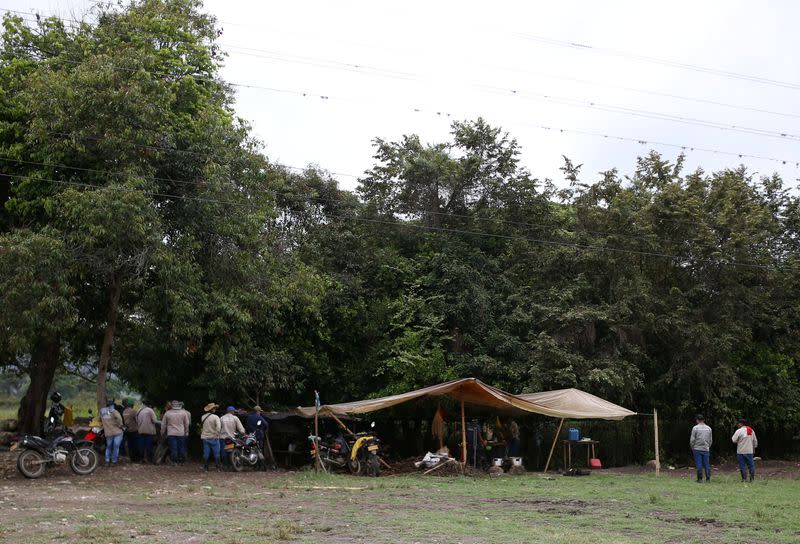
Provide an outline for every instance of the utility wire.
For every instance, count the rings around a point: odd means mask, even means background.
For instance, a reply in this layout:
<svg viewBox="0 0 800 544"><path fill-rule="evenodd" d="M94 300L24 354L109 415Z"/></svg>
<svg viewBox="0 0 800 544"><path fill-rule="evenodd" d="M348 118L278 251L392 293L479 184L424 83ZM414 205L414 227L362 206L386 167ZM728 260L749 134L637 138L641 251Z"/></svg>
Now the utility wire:
<svg viewBox="0 0 800 544"><path fill-rule="evenodd" d="M338 215L339 218L375 224L379 224L454 234L459 234L531 243L543 245L566 247L596 251L664 258L677 261L690 261L708 264L757 269L774 270L772 266L728 260L722 261L707 259L696 259L689 257L651 251L644 251L559 241L550 239L543 239L508 235L425 225L361 217ZM224 204L242 208L241 202L220 200L212 198L194 197L123 187L115 187L116 190L149 194L157 197ZM0 173L2 177L26 179L49 182L63 185L97 189L97 185L24 175ZM331 214L336 216L336 211Z"/></svg>
<svg viewBox="0 0 800 544"><path fill-rule="evenodd" d="M488 64L480 65L488 69L527 74L544 78L575 82L583 84L621 90L636 93L718 106L733 109L791 118L800 118L800 113L794 113L778 111L739 104L733 104L716 100L687 96L664 92L621 85L617 85L610 83L524 69L516 67ZM383 73L393 73L410 79L414 78L414 74L377 67L371 67L363 64L345 63L338 61L328 61L331 63L354 67L370 68ZM370 44L337 40L337 43L369 49L382 49L393 52L407 55L409 51L392 49ZM246 50L252 52L272 53L277 56L288 54L280 52L271 51L233 44L227 44L219 43L229 48ZM259 25L226 21L218 21L221 25L246 26L264 28ZM1 8L8 12L23 15L37 15L37 12L30 12ZM270 29L270 32L284 33L302 35L302 34L279 29ZM57 15L50 14L63 20L79 24L83 21L64 18ZM314 57L307 57L295 56L299 59L314 61ZM24 19L29 22L36 22L36 20ZM95 0L94 5L103 3Z"/></svg>
<svg viewBox="0 0 800 544"><path fill-rule="evenodd" d="M553 228L554 224L542 223L535 223L448 212L425 211L423 215L448 217L489 223L509 225L530 229L547 228ZM0 156L0 161L11 162L49 168L65 169L74 171L124 177L137 175L132 172L116 171L72 166L64 164L38 162ZM615 232L599 231L588 229L573 230L559 226L557 230L579 235L583 233L599 236L617 237L648 242L679 243L686 240L676 240L660 237L656 234L639 236ZM161 177L144 174L140 174L142 178L180 185L209 189L221 194L230 193L230 190L199 180L194 181ZM312 203L335 204L339 205L346 204L342 199L307 196L307 200ZM251 188L251 192L267 194L278 197L289 197L289 191L273 190L258 188ZM272 163L276 166L301 170L302 168ZM103 187L98 185L86 184L91 187ZM709 226L703 222L697 225Z"/></svg>
<svg viewBox="0 0 800 544"><path fill-rule="evenodd" d="M799 168L800 162L794 159L772 157L761 155L724 150L691 145L663 142L647 138L629 137L590 131L530 123L522 121L513 121L510 125L517 125L546 130L553 130L561 132L636 143L643 145L656 145L685 150L704 152L715 154L762 160L778 163L785 165L792 164ZM220 85L294 95L306 98L318 98L324 101L333 100L357 103L371 102L384 106L386 102L339 97L313 92L232 82L226 82L206 76L190 74L186 76L199 81L206 81ZM456 115L449 112L438 110L424 110L418 107L407 109L417 113L430 113L440 117L455 117ZM123 67L105 64L113 70L120 70L134 73L143 72L159 77L161 74L142 69ZM788 139L800 138L799 136L783 133L779 135L775 134L761 134L746 132L752 134ZM80 65L86 62L81 61L59 58L58 61ZM602 110L602 105L587 103L583 107L596 107ZM725 127L710 125L702 125L723 130L732 130ZM735 130L741 132L746 131L741 126ZM517 91L511 90L510 94L518 95ZM551 101L556 99L543 94ZM637 116L648 117L646 114ZM466 115L457 115L462 118Z"/></svg>
<svg viewBox="0 0 800 544"><path fill-rule="evenodd" d="M593 46L588 44L556 39L525 33L517 33L516 35L525 40L584 51L597 53L651 63L730 78L795 90L800 90L800 84L792 82L781 81L758 76L740 73L665 59L606 48Z"/></svg>
<svg viewBox="0 0 800 544"><path fill-rule="evenodd" d="M736 261L718 261L707 259L693 259L688 257L656 252L643 251L585 244L580 244L551 240L498 234L479 231L470 231L445 227L439 227L360 217L339 215L339 219L347 219L369 223L439 232L487 237L500 239L522 241L538 244L568 247L598 251L666 258L672 260L703 262L709 264L773 270L775 268L770 266ZM241 207L241 203L216 199L178 195L120 187L115 187L116 190L140 192L151 195L170 199L192 200L224 204ZM63 181L30 176L0 173L0 176L37 180L72 186L77 186L97 189L98 186L84 183ZM336 216L335 212L331 214Z"/></svg>
<svg viewBox="0 0 800 544"><path fill-rule="evenodd" d="M634 117L672 122L777 139L800 141L800 134L794 134L787 131L769 130L659 112L553 95L533 91L504 88L479 84L470 85L482 92L512 96L520 96L569 106L621 114ZM261 51L268 54L240 52L236 53L275 61L304 64L323 68L353 72L363 75L377 76L403 80L418 79L421 75L394 71L352 63L305 57L252 48L244 48L253 51ZM266 90L275 92L277 89L248 84L226 83L234 87ZM80 65L86 61L65 59L57 52L49 52L61 61ZM207 79L223 85L219 80L198 75L193 75L198 80ZM111 68L137 72L137 69L107 65ZM728 155L745 155L727 151ZM629 140L643 140L636 137ZM780 162L794 162L788 159ZM322 94L320 98L329 98Z"/></svg>

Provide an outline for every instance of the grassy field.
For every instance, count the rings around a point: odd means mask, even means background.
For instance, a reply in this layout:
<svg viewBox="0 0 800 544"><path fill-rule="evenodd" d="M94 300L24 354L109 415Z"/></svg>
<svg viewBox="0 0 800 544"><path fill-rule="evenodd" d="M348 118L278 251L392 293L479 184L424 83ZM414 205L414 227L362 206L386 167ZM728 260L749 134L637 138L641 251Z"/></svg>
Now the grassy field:
<svg viewBox="0 0 800 544"><path fill-rule="evenodd" d="M800 486L795 478L762 480L743 485L733 476L719 476L711 484L697 484L687 478L598 474L577 478L534 474L494 478L395 476L372 479L304 473L202 473L196 464L180 468L135 466L101 469L93 476L80 479L59 468L38 481L27 481L16 477L0 482L1 541L10 543L79 542L165 542L229 544L251 542L480 543L689 543L792 543L800 541Z"/></svg>

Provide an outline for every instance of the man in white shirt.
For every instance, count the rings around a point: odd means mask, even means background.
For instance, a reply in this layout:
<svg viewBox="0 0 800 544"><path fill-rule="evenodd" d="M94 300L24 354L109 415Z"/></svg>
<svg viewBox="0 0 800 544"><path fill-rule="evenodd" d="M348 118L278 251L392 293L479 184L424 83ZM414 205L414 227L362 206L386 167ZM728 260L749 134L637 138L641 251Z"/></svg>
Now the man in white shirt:
<svg viewBox="0 0 800 544"><path fill-rule="evenodd" d="M749 482L754 481L755 469L754 458L755 450L758 444L756 435L752 427L748 426L746 419L740 419L737 424L738 429L732 437L732 442L737 444L737 459L742 479L742 482L747 482L747 477L746 468L749 472Z"/></svg>
<svg viewBox="0 0 800 544"><path fill-rule="evenodd" d="M697 483L703 482L703 473L705 473L705 481L709 483L711 470L710 463L710 448L712 444L712 431L710 427L706 425L702 414L696 416L696 424L692 429L690 437L690 447L692 450L695 462L697 474Z"/></svg>
<svg viewBox="0 0 800 544"><path fill-rule="evenodd" d="M236 433L243 434L246 432L239 418L235 415L236 409L234 406L228 406L226 410L226 414L220 418L221 427L220 434L220 446L222 450L224 462L228 467L230 464L230 451L225 449L225 439L232 439Z"/></svg>

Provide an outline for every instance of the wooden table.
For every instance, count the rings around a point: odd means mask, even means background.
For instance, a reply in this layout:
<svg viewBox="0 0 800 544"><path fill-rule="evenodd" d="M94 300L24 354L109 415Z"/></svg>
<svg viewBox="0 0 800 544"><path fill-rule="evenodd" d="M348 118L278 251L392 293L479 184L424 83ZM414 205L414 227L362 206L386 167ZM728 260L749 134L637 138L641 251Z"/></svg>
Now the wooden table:
<svg viewBox="0 0 800 544"><path fill-rule="evenodd" d="M593 440L584 440L578 441L562 440L563 454L563 464L565 472L572 469L572 449L573 445L586 445L587 463L586 462L587 469L589 466L589 459L597 457L595 447L600 442Z"/></svg>

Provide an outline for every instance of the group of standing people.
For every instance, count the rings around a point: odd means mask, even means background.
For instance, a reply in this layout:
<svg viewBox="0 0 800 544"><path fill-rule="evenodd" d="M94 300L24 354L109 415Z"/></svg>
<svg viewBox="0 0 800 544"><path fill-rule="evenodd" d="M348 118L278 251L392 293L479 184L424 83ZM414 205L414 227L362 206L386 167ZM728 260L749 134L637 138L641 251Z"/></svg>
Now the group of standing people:
<svg viewBox="0 0 800 544"><path fill-rule="evenodd" d="M140 460L154 462L154 448L158 421L155 413L149 401L145 400L142 407L138 410L134 410L134 403L132 399L126 399L123 403L121 412L113 399L109 399L106 406L100 410L100 417L106 441L105 460L106 466L112 466L117 464L120 450L124 440L132 461Z"/></svg>
<svg viewBox="0 0 800 544"><path fill-rule="evenodd" d="M203 454L204 470L209 471L209 461L213 455L216 470L222 470L223 463L229 464L229 456L225 448L226 440L231 439L237 434L244 434L245 430L234 406L228 406L221 418L218 414L220 406L210 401L204 408L204 413L201 417L201 438L203 446ZM268 423L262 414L261 406L255 406L253 410L246 418L248 432L254 432L259 446L263 451L265 439L267 435Z"/></svg>
<svg viewBox="0 0 800 544"><path fill-rule="evenodd" d="M697 424L692 428L689 443L693 453L697 475L697 482L709 482L711 477L710 450L713 440L713 431L705 422L703 414L698 414L695 419ZM755 450L758 445L756 434L752 427L748 425L746 419L739 419L736 430L731 439L737 449L737 460L741 476L742 482L753 481L755 476Z"/></svg>
<svg viewBox="0 0 800 544"><path fill-rule="evenodd" d="M159 424L161 437L166 440L170 461L176 465L184 465L188 456L188 437L193 417L184 407L183 401L175 400L167 403L160 422L150 402L144 399L142 409L136 410L132 399L125 399L121 411L112 399L99 413L106 441L105 461L107 466L117 465L121 446L125 440L131 461L155 462L154 450ZM233 439L236 435L245 433L245 428L237 414L236 406L228 406L221 418L217 413L220 407L215 403L209 403L204 408L204 412L200 419L204 466L208 471L209 461L213 455L216 468L221 471L224 464L230 464L225 449L226 440ZM268 428L268 421L263 417L261 406L256 406L246 419L248 432L255 432L259 446L263 448Z"/></svg>

